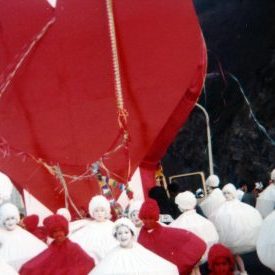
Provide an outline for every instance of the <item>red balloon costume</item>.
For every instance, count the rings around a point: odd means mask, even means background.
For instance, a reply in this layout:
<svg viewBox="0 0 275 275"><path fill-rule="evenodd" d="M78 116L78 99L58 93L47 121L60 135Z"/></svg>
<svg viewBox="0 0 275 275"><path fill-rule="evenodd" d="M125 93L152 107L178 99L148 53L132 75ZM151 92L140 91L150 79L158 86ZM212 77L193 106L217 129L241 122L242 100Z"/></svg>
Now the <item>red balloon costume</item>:
<svg viewBox="0 0 275 275"><path fill-rule="evenodd" d="M138 242L148 249L169 261L177 265L178 268L181 275L189 275L194 267L200 260L206 249L206 245L204 241L192 233L182 229L176 229L162 226L157 222L159 218L159 208L155 200L148 199L148 200L144 202L139 213L139 218L143 221L144 225L141 230L138 238Z"/></svg>
<svg viewBox="0 0 275 275"><path fill-rule="evenodd" d="M93 269L94 265L94 260L88 256L78 244L72 242L67 238L66 238L60 242L56 240L61 235L55 236L61 231L65 237L68 233L68 222L63 216L59 215L53 215L48 217L43 221L47 229L49 236L55 238L55 240L50 244L49 248L44 251L23 265L19 271L20 275L68 275L66 274L75 275L86 275Z"/></svg>

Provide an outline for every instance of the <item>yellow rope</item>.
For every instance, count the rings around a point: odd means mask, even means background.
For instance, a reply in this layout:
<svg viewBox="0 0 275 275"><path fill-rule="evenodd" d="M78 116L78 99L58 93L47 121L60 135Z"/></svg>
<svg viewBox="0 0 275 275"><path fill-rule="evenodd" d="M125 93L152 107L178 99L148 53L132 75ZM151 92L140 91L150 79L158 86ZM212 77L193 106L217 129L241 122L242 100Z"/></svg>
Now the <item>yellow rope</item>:
<svg viewBox="0 0 275 275"><path fill-rule="evenodd" d="M121 82L120 70L118 53L116 35L115 25L113 11L113 5L112 0L106 0L106 4L108 19L109 31L111 46L112 52L113 68L114 72L115 88L117 102L117 106L119 110L123 110L124 108L124 103L122 91Z"/></svg>

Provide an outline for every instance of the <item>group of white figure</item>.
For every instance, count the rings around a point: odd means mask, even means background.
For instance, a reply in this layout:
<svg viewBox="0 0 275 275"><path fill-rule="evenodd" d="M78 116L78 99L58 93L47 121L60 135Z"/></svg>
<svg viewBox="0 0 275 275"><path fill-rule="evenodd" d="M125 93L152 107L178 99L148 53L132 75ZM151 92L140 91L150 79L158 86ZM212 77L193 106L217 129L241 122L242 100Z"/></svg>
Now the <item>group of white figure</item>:
<svg viewBox="0 0 275 275"><path fill-rule="evenodd" d="M238 267L242 275L246 273L240 254L257 250L260 261L275 272L275 263L274 259L275 249L275 169L271 174L271 183L259 196L256 208L241 202L237 198L237 191L234 185L229 183L219 190L219 178L213 174L207 179L206 184L210 191L208 196L199 203L207 218L197 214L195 209L197 200L192 192L186 191L177 195L175 201L182 213L177 219L171 222L168 226L175 228L180 228L193 232L207 243L207 249L200 263L206 262L209 249L214 244L219 242L230 248L235 257ZM103 195L93 196L89 204L89 210L90 218L75 221L71 221L71 216L67 209L59 209L57 213L64 216L69 222L69 237L72 241L78 243L94 260L97 266L89 273L93 275L114 274L132 274L133 270L138 274L159 274L168 275L178 274L177 267L173 264L160 257L137 243L137 238L143 222L137 216L142 205L142 201L132 201L128 210L128 217L121 218L114 222L111 221L111 210L109 202ZM19 212L17 207L8 202L12 186L7 177L1 173L0 180L0 274L16 274L23 264L47 248L47 245L25 230L17 225L19 221Z"/></svg>

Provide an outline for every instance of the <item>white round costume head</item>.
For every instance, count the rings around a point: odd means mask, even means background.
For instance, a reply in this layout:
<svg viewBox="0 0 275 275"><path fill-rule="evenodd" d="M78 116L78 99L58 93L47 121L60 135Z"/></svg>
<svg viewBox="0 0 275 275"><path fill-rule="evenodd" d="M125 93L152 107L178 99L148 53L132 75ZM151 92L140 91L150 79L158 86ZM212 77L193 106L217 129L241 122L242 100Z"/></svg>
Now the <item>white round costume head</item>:
<svg viewBox="0 0 275 275"><path fill-rule="evenodd" d="M8 176L1 172L0 173L0 205L4 202L9 200L10 199L13 187L13 185L11 181Z"/></svg>
<svg viewBox="0 0 275 275"><path fill-rule="evenodd" d="M68 209L66 208L59 208L56 213L57 214L61 215L66 218L66 219L69 223L71 220L71 215Z"/></svg>
<svg viewBox="0 0 275 275"><path fill-rule="evenodd" d="M275 182L275 169L273 169L271 173L271 180Z"/></svg>
<svg viewBox="0 0 275 275"><path fill-rule="evenodd" d="M116 220L114 224L113 231L113 236L119 241L120 245L120 246L125 248L127 247L131 247L132 245L133 240L136 238L137 233L135 225L127 218L121 218L117 220Z"/></svg>
<svg viewBox="0 0 275 275"><path fill-rule="evenodd" d="M196 197L195 196L192 192L188 191L186 191L178 194L175 198L175 202L178 206L178 207L182 212L187 210L191 210L195 208L197 203Z"/></svg>
<svg viewBox="0 0 275 275"><path fill-rule="evenodd" d="M236 187L231 183L229 183L225 185L222 189L222 191L227 201L236 199L237 197L237 192Z"/></svg>
<svg viewBox="0 0 275 275"><path fill-rule="evenodd" d="M102 195L97 195L92 198L89 204L89 212L90 216L94 218L98 221L102 221L110 218L111 216L111 209L109 201Z"/></svg>
<svg viewBox="0 0 275 275"><path fill-rule="evenodd" d="M0 209L0 222L1 226L5 227L6 229L10 231L15 229L16 228L16 224L20 221L20 217L18 209L16 206L10 203L6 203L2 205Z"/></svg>
<svg viewBox="0 0 275 275"><path fill-rule="evenodd" d="M136 225L134 226L140 227L142 226L142 222L139 218L139 212L143 203L143 202L139 200L135 200L131 202L130 205L128 212L128 216L131 221Z"/></svg>
<svg viewBox="0 0 275 275"><path fill-rule="evenodd" d="M219 186L220 182L219 177L216 175L211 175L207 178L206 182L206 186L214 188Z"/></svg>

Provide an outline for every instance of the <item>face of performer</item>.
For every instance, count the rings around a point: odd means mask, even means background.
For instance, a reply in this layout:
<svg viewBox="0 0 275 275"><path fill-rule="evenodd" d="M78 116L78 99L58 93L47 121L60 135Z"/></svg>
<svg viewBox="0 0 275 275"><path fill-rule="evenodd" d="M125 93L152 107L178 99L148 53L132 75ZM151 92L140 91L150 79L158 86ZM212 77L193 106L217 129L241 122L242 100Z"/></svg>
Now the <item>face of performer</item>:
<svg viewBox="0 0 275 275"><path fill-rule="evenodd" d="M155 229L157 225L157 221L155 219L149 218L143 218L142 221L144 226L147 230L154 229Z"/></svg>
<svg viewBox="0 0 275 275"><path fill-rule="evenodd" d="M101 222L105 221L106 217L106 209L103 207L98 207L94 209L93 215L96 221Z"/></svg>
<svg viewBox="0 0 275 275"><path fill-rule="evenodd" d="M127 226L123 225L119 227L118 228L116 233L116 237L119 242L121 247L126 248L131 248L133 245L133 235L131 231Z"/></svg>
<svg viewBox="0 0 275 275"><path fill-rule="evenodd" d="M216 275L228 275L233 274L231 270L229 262L228 262L227 258L223 257L220 257L215 260L215 261L213 269L213 274Z"/></svg>
<svg viewBox="0 0 275 275"><path fill-rule="evenodd" d="M234 198L233 194L228 191L223 191L223 193L227 201L233 200Z"/></svg>
<svg viewBox="0 0 275 275"><path fill-rule="evenodd" d="M57 229L56 227L52 233L52 236L56 243L60 244L61 243L66 239L66 234L63 228L61 227L57 227Z"/></svg>
<svg viewBox="0 0 275 275"><path fill-rule="evenodd" d="M136 227L140 227L142 226L142 222L139 218L139 212L138 210L134 210L130 215L130 218L132 222L133 222Z"/></svg>
<svg viewBox="0 0 275 275"><path fill-rule="evenodd" d="M5 228L9 231L11 231L15 229L16 228L17 220L14 216L13 216L6 218L6 219L3 224Z"/></svg>

